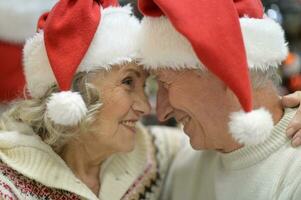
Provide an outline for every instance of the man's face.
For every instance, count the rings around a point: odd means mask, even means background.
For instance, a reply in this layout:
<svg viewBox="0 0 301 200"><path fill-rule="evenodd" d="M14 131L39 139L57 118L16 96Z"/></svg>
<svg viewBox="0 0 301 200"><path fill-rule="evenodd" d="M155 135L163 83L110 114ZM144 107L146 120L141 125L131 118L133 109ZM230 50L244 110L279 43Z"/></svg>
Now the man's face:
<svg viewBox="0 0 301 200"><path fill-rule="evenodd" d="M212 74L208 72L204 72L202 73L195 70L182 70L178 71L170 70L159 70L154 73L156 74L159 87L157 97L157 113L159 121L164 121L172 117L184 125L184 132L189 136L191 145L195 149L209 149L222 150L226 142L233 142L233 140L228 132L228 125L227 127L229 113L235 109L237 109L233 103L233 96L221 81Z"/></svg>

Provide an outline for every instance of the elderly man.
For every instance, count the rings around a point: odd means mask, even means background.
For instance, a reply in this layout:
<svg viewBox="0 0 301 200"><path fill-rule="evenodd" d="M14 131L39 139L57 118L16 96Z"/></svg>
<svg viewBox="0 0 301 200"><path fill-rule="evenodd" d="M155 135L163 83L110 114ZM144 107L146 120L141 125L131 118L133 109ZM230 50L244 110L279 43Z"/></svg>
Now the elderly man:
<svg viewBox="0 0 301 200"><path fill-rule="evenodd" d="M157 0L141 0L139 5L141 10L147 17L142 21L141 50L142 63L149 69L153 69L158 79L159 85L157 111L160 120L165 120L173 116L184 125L184 131L189 137L191 145L196 151L188 148L179 153L171 168L169 177L166 184L164 199L181 200L187 199L222 200L235 200L300 199L301 193L301 148L292 148L285 134L288 125L295 113L294 109L283 110L278 96L274 86L278 79L276 71L277 67L286 56L287 49L283 31L279 25L264 16L261 2L256 0L195 0L185 1Z"/></svg>

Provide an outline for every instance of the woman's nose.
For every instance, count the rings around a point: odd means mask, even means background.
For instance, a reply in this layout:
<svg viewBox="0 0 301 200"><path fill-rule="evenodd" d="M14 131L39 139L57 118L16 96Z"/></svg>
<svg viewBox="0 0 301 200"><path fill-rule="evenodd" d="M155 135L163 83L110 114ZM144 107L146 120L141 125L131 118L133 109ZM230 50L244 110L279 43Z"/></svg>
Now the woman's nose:
<svg viewBox="0 0 301 200"><path fill-rule="evenodd" d="M146 95L140 95L136 100L133 106L133 109L141 115L146 115L150 114L151 110L151 108L150 104Z"/></svg>

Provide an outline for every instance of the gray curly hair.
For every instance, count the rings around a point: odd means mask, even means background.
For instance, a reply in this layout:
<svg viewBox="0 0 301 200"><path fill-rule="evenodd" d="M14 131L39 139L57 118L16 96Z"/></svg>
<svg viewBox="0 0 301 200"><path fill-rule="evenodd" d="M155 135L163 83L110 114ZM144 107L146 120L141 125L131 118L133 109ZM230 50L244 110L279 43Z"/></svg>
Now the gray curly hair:
<svg viewBox="0 0 301 200"><path fill-rule="evenodd" d="M48 118L46 111L46 105L52 93L59 91L58 86L55 84L47 90L43 97L39 98L27 99L18 101L12 104L11 108L4 112L0 119L0 131L17 131L23 134L36 134L40 136L43 141L51 146L55 151L59 151L62 146L67 142L69 138L76 136L78 133L87 131L90 124L94 121L95 115L99 110L101 106L101 99L98 91L92 84L88 83L88 78L91 73L85 73L81 72L76 75L72 84L72 90L81 94L88 109L87 115L81 122L74 126L64 126L56 124Z"/></svg>

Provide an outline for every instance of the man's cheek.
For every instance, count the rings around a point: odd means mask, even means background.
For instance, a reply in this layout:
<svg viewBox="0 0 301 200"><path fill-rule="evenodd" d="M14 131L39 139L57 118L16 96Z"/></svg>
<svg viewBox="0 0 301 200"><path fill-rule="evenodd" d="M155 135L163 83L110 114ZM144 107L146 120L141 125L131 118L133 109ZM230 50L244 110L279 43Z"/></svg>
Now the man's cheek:
<svg viewBox="0 0 301 200"><path fill-rule="evenodd" d="M179 108L184 107L189 104L189 101L193 99L191 97L183 88L177 87L172 87L169 92L169 96L170 104L174 107Z"/></svg>

